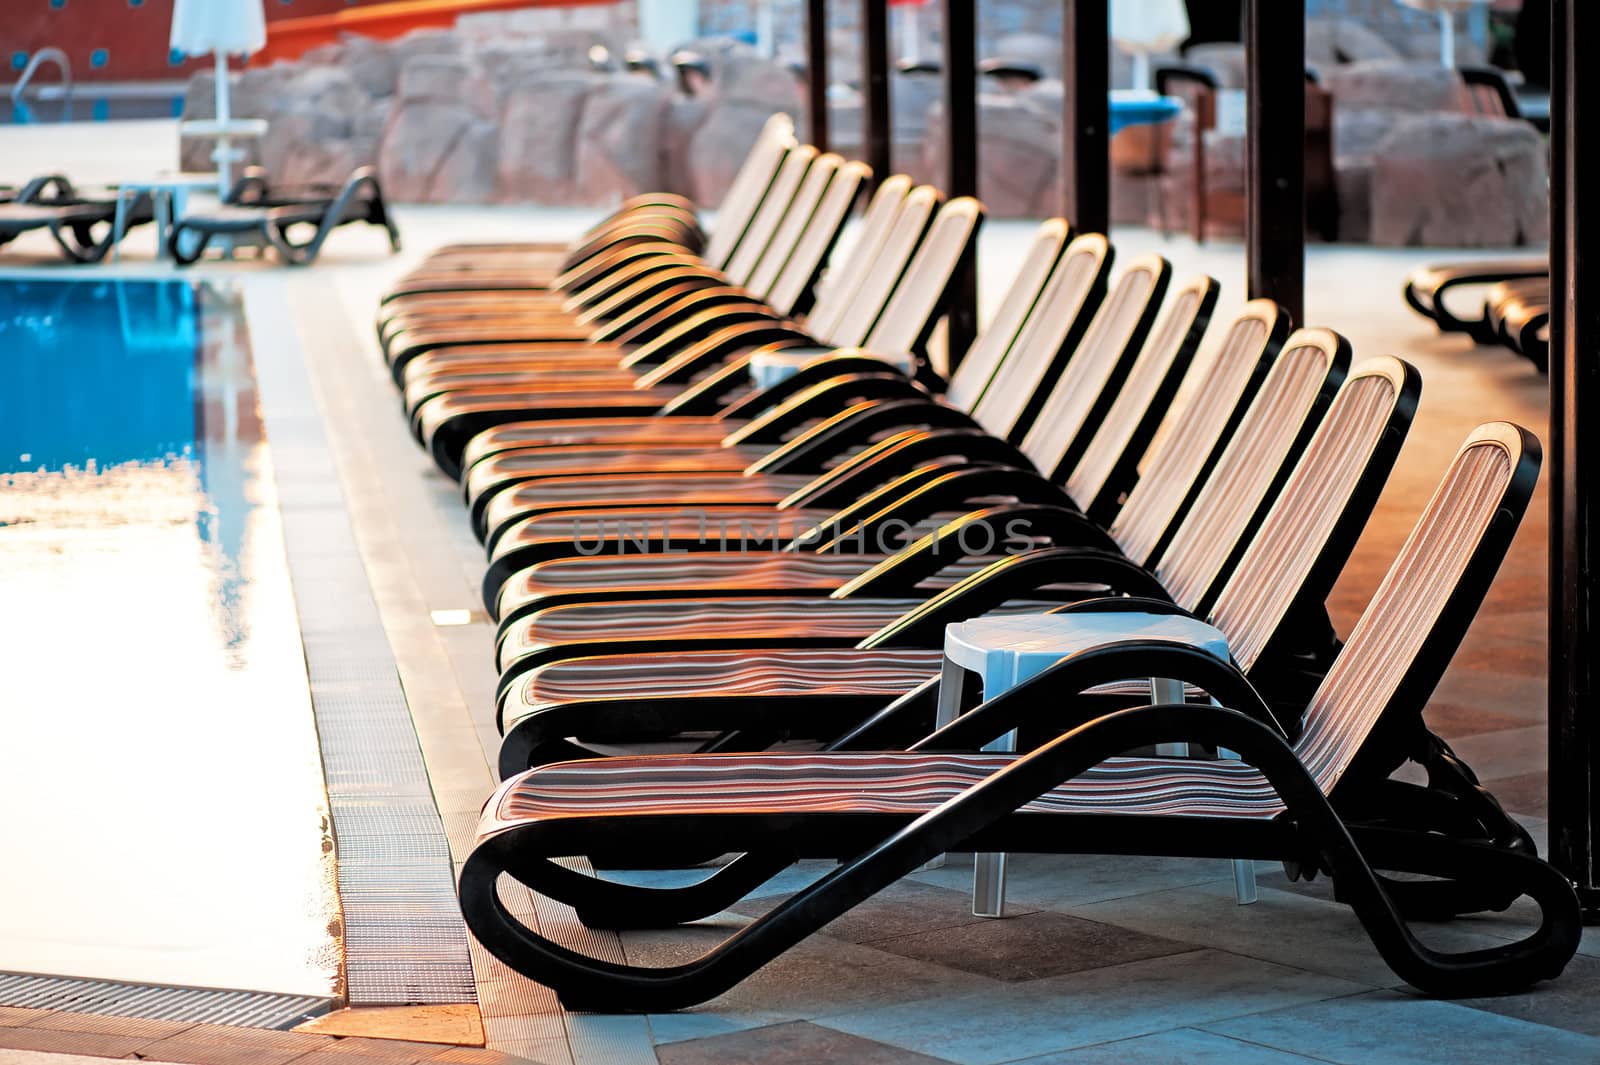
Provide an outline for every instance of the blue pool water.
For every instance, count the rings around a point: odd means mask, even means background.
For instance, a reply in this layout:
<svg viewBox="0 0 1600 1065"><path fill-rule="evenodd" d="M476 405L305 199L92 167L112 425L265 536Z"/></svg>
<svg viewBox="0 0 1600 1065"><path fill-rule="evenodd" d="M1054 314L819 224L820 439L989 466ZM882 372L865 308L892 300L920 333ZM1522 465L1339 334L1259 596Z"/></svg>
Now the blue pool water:
<svg viewBox="0 0 1600 1065"><path fill-rule="evenodd" d="M0 420L0 471L53 470L94 462L103 465L192 454L197 436L195 393L199 348L196 292L190 284L177 282L0 281L0 384L8 416Z"/></svg>
<svg viewBox="0 0 1600 1065"><path fill-rule="evenodd" d="M325 793L267 440L262 429L248 336L238 304L223 294L177 282L0 281L0 810L0 854L7 856L0 884L0 969L297 994L328 994L337 983L340 944Z"/></svg>

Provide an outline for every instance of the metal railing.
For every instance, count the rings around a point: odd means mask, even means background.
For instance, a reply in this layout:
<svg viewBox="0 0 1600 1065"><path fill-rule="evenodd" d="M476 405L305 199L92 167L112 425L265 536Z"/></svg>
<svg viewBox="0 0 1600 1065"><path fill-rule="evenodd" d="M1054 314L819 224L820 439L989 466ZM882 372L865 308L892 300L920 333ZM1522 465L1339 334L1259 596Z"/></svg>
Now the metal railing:
<svg viewBox="0 0 1600 1065"><path fill-rule="evenodd" d="M58 90L63 106L62 121L70 120L72 111L72 98L73 84L69 58L62 49L52 46L39 49L29 59L10 94L14 119L21 124L35 121L34 115L27 105L25 95L28 85L41 66L47 63L54 63L61 74L61 82Z"/></svg>

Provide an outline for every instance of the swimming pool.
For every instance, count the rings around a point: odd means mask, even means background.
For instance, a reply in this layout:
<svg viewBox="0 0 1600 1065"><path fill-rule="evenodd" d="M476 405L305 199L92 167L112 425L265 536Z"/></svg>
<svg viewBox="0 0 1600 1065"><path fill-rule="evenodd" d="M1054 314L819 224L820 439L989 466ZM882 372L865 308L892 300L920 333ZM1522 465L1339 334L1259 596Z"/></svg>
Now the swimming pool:
<svg viewBox="0 0 1600 1065"><path fill-rule="evenodd" d="M0 281L0 711L0 849L8 866L0 884L0 969L141 982L321 995L336 994L341 955L328 810L268 445L261 426L247 332L238 306L223 294L177 282Z"/></svg>

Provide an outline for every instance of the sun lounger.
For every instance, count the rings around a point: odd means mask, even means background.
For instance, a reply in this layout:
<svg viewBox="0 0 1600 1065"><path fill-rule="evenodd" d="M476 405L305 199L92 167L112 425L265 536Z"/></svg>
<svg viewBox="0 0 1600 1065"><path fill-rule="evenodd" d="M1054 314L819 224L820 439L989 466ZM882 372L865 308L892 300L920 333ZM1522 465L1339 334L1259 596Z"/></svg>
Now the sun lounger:
<svg viewBox="0 0 1600 1065"><path fill-rule="evenodd" d="M198 260L215 237L272 246L284 263L304 266L315 260L328 236L338 227L359 221L386 229L392 249L399 251L400 235L389 213L372 167L362 167L353 172L343 186L275 190L262 179L242 181L224 204L189 212L174 223L167 238L168 250L176 262L185 266ZM312 226L311 234L300 240L292 231L301 226Z"/></svg>
<svg viewBox="0 0 1600 1065"><path fill-rule="evenodd" d="M1483 301L1473 302L1472 291L1504 281L1548 277L1549 264L1547 259L1493 260L1445 264L1420 269L1409 276L1403 290L1406 301L1416 311L1436 323L1442 332L1465 332L1479 343L1494 343L1497 339L1490 323L1482 312ZM1450 310L1449 302L1462 299L1469 301L1474 313L1467 317ZM1467 296L1453 295L1457 290L1466 290Z"/></svg>
<svg viewBox="0 0 1600 1065"><path fill-rule="evenodd" d="M52 175L28 183L10 202L0 202L0 247L25 233L40 229L48 230L66 259L79 263L98 263L113 248L117 238L114 222L117 212L117 194L114 188L105 196L92 196L79 192L64 176ZM153 205L148 195L137 195L124 209L124 230L151 221L153 217ZM95 234L96 227L103 227L99 236Z"/></svg>
<svg viewBox="0 0 1600 1065"><path fill-rule="evenodd" d="M1090 852L1281 859L1296 877L1328 872L1397 976L1430 995L1479 995L1505 992L1558 975L1579 944L1581 912L1568 881L1533 855L1438 824L1422 800L1375 820L1343 813L1348 796L1381 788L1492 579L1531 494L1539 460L1536 442L1514 426L1493 423L1471 435L1333 666L1308 701L1298 734L1284 727L1244 679L1213 658L1129 639L1073 656L902 752L636 756L549 766L510 778L490 797L459 882L463 911L478 940L509 966L555 989L568 1009L675 1010L711 999L891 882L947 851ZM535 890L573 900L586 923L634 924L710 911L737 899L775 867L802 857L837 858L842 864L701 957L662 971L589 958L530 929L499 900L496 881L506 873ZM1401 917L1401 898L1432 891L1388 881L1379 872L1417 873L1493 899L1528 894L1541 911L1539 929L1519 941L1458 954L1420 945ZM697 884L677 889L631 888L590 878L552 861L570 855L618 852L660 861L708 850L746 853ZM1192 705L1139 707L1102 714L1074 697L1113 679L1150 676L1201 677L1229 708ZM977 753L982 745L1017 727L1066 730L1037 749L1014 755ZM1238 754L1215 760L1126 757L1125 752L1163 742L1205 743ZM1471 789L1445 774L1416 797L1463 801Z"/></svg>

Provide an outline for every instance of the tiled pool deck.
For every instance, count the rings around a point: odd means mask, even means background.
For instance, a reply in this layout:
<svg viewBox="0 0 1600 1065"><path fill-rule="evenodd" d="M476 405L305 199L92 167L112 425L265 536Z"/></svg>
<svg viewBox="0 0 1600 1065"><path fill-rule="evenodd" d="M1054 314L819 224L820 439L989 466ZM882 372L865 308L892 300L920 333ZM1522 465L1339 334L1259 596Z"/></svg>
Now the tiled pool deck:
<svg viewBox="0 0 1600 1065"><path fill-rule="evenodd" d="M1518 996L1450 1003L1424 1000L1405 990L1379 959L1348 910L1327 900L1323 884L1289 885L1278 870L1262 865L1260 903L1236 907L1225 865L1213 861L1014 857L1009 919L989 922L968 915L962 861L908 879L722 997L692 1012L644 1017L563 1014L549 993L509 972L474 946L472 957L488 1047L518 1057L548 1063L913 1062L1143 1063L1417 1062L1600 1061L1600 940L1591 936L1561 981ZM205 276L239 279L249 300L288 304L294 326L272 345L255 344L258 365L279 358L305 367L337 477L345 512L404 688L453 858L462 860L478 807L493 783L491 625L435 626L430 612L474 608L483 562L453 489L409 438L377 356L369 322L380 290L407 264L443 241L571 234L587 217L578 212L434 208L401 210L408 253L389 259L377 234L341 233L314 269L288 272L247 262L203 266ZM1331 600L1335 621L1347 631L1468 428L1493 416L1545 430L1544 378L1507 353L1438 337L1400 303L1399 282L1413 265L1452 255L1319 247L1310 256L1310 321L1345 331L1359 355L1398 353L1417 363L1426 381L1420 415L1375 516ZM1542 839L1544 807L1545 503L1541 489L1491 596L1428 712L1432 723ZM83 1037L103 1023L0 1011L0 1047L176 1061L303 1061L352 1053L390 1060L479 1060L405 1043L376 1047L354 1040L251 1057L249 1041L312 1038L231 1030L242 1049L178 1038ZM595 953L653 964L681 960L825 866L796 870L705 928L614 936L583 931L562 908L522 901L545 928L566 929ZM1152 249L1173 259L1177 278L1204 268L1224 282L1223 316L1243 297L1238 249L1130 230L1114 235L1123 258ZM1425 938L1456 947L1513 935L1525 916L1517 912L1429 928ZM1003 283L1028 226L991 224L981 254L987 294ZM119 272L166 273L137 242ZM0 267L26 266L25 248L5 251Z"/></svg>

